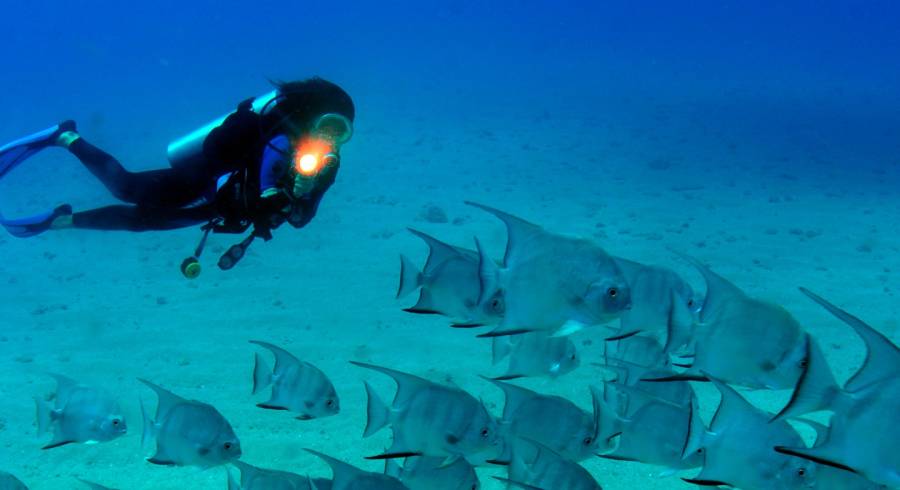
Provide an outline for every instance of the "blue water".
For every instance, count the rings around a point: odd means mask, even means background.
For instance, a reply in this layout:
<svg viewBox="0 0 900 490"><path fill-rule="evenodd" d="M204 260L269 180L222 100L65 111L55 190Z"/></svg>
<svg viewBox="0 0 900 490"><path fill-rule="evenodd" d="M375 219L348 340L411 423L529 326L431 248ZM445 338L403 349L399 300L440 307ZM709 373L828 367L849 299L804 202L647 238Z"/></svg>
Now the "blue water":
<svg viewBox="0 0 900 490"><path fill-rule="evenodd" d="M486 347L429 319L404 317L393 299L397 253L424 253L402 229L413 224L464 245L478 232L500 254L503 229L461 203L470 198L492 203L559 231L591 235L615 252L671 265L666 245L698 253L742 285L809 315L820 314L794 291L798 283L821 285L896 339L895 300L900 198L900 4L891 1L697 2L402 1L360 2L162 0L158 2L7 2L0 17L0 57L5 63L0 83L0 141L7 141L72 117L83 134L134 170L164 167L166 143L270 88L268 81L322 76L345 87L357 106L356 136L346 148L340 176L308 231L280 233L232 273L215 272L211 256L202 279L187 286L176 267L200 237L196 228L161 234L70 232L24 241L1 237L0 301L0 468L20 475L33 489L76 488L72 474L127 488L223 488L224 475L148 467L137 448L138 410L131 404L133 431L127 442L40 452L34 432L31 398L53 390L43 372L59 371L150 400L132 379L149 376L189 397L218 399L255 439L254 463L325 476L328 470L297 448L318 447L364 466L361 456L379 449L356 450L364 413L359 374L343 361L361 357L424 374L451 372L465 387L497 397L474 376L488 368ZM277 440L247 398L250 352L245 341L256 336L313 348L347 390L349 420L324 420L321 441L309 432L298 442L286 427ZM107 193L73 158L47 151L0 183L0 211L19 216L69 201L81 210L111 201ZM848 375L861 354L851 335L813 315L831 343L856 348L839 370ZM633 488L640 468L609 475L611 466L596 467L604 488ZM422 209L437 204L462 226L421 222ZM584 397L583 382L544 386ZM677 479L655 480L645 488L684 488ZM216 255L233 242L221 237L213 246Z"/></svg>

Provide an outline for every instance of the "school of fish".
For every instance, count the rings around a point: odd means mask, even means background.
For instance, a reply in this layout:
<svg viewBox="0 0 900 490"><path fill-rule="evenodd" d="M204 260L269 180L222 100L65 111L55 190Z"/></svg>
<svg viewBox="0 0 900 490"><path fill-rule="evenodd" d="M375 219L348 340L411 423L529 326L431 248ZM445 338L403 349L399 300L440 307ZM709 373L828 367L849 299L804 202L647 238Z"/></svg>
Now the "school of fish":
<svg viewBox="0 0 900 490"><path fill-rule="evenodd" d="M493 476L511 489L540 490L600 489L604 475L591 474L581 463L591 458L654 465L663 477L679 476L688 485L760 490L900 488L900 349L882 333L806 288L800 291L853 331L866 346L866 359L843 385L838 383L817 341L785 307L751 296L692 256L676 253L698 270L706 285L703 296L673 270L610 255L594 241L551 232L536 224L483 204L467 203L498 218L506 226L506 250L501 260L495 260L476 238L471 249L451 245L418 230L410 229L430 250L422 269L402 254L398 299L418 291L416 303L404 310L413 314L446 316L453 328L472 329L491 346L490 366L507 362L502 374L480 377L504 394L502 413L493 413L482 400L459 387L373 363L347 360L358 368L367 399L365 438L389 427L393 442L382 453L358 456L386 462L384 472L369 472L311 448L306 449L330 467L330 477L304 475L245 462L240 439L229 421L209 402L186 399L149 380L139 379L156 397L155 411L140 402L143 417L142 444L154 447L148 463L168 466L229 467L223 485L229 490L471 490L480 488L478 467L501 469L506 476ZM309 424L342 413L339 393L352 387L335 387L325 372L282 347L260 340L249 340L255 351L251 393L270 392L260 409L284 411ZM130 429L114 393L51 373L57 387L52 397L35 397L38 432L50 434L44 451L65 445L103 443L125 435ZM554 379L587 367L596 370L596 383L582 387L592 406L585 408L562 396L537 392L518 385L520 378L539 377ZM740 392L750 390L792 390L790 402L774 414L756 407ZM569 335L587 328L603 343L603 356L586 362ZM721 396L710 423L703 421L695 383L709 383ZM387 376L397 387L390 399L371 386L368 374ZM14 474L0 471L0 490L28 489ZM91 490L111 488L87 480L73 479ZM808 444L797 428L805 426L816 434ZM807 417L813 412L828 412L827 424ZM275 357L271 368L265 354Z"/></svg>

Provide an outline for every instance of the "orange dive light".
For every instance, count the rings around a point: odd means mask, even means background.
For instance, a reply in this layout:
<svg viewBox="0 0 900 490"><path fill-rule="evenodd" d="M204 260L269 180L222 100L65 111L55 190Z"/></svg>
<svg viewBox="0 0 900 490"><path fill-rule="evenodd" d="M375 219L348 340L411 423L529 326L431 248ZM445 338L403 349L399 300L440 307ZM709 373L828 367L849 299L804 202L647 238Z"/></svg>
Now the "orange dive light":
<svg viewBox="0 0 900 490"><path fill-rule="evenodd" d="M294 167L297 172L305 176L315 176L326 166L332 162L336 154L332 146L329 142L319 139L310 139L303 141L297 146L294 159Z"/></svg>

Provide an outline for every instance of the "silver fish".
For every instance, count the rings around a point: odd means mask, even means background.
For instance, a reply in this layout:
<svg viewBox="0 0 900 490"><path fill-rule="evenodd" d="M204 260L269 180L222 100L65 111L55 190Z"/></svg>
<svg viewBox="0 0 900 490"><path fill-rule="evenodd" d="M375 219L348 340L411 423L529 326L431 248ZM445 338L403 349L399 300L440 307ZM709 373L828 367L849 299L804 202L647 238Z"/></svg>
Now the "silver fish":
<svg viewBox="0 0 900 490"><path fill-rule="evenodd" d="M512 486L530 490L538 489L593 490L602 490L600 486L589 472L577 463L565 458L539 443L518 438L513 443L512 458L508 468L509 478L494 477L495 479L505 482Z"/></svg>
<svg viewBox="0 0 900 490"><path fill-rule="evenodd" d="M539 226L493 208L469 202L468 203L496 216L506 224L508 234L507 245L502 269L489 259L477 240L475 244L481 258L479 275L481 283L479 303L501 290L505 301L505 311L501 323L491 332L481 335L487 337L537 331L546 331L558 336L567 335L587 325L601 324L616 319L631 306L629 286L613 258L597 245L588 240L549 233Z"/></svg>
<svg viewBox="0 0 900 490"><path fill-rule="evenodd" d="M157 394L158 400L155 420L150 418L141 404L144 426L142 444L151 438L156 437L156 453L147 462L160 465L197 466L206 468L224 464L239 459L242 453L240 442L227 420L212 406L203 402L187 400L151 382L139 379Z"/></svg>
<svg viewBox="0 0 900 490"><path fill-rule="evenodd" d="M339 460L314 450L305 449L311 453L322 459L331 467L333 475L329 490L409 490L405 485L395 478L384 474L365 471ZM320 486L317 482L313 481L311 490L325 490L324 486Z"/></svg>
<svg viewBox="0 0 900 490"><path fill-rule="evenodd" d="M829 431L825 440L810 449L797 444L782 444L776 450L783 453L797 456L839 469L858 473L873 482L891 487L900 487L900 453L897 449L897 443L900 439L900 424L896 423L900 403L900 349L889 339L861 320L802 287L801 291L849 326L862 338L866 348L866 357L864 363L842 388L838 385L818 345L813 341L809 342L808 367L800 380L788 405L777 415L776 420L821 410L829 410L833 412Z"/></svg>
<svg viewBox="0 0 900 490"><path fill-rule="evenodd" d="M311 490L312 484L309 477L289 472L259 468L237 460L230 463L240 471L240 480L235 480L229 470L228 474L228 490Z"/></svg>
<svg viewBox="0 0 900 490"><path fill-rule="evenodd" d="M580 360L575 343L568 337L553 337L544 332L530 332L524 334L492 337L492 363L496 364L509 357L508 366L504 375L493 379L506 380L524 377L537 377L546 376L555 378L571 372L579 366Z"/></svg>
<svg viewBox="0 0 900 490"><path fill-rule="evenodd" d="M639 332L666 340L666 352L674 352L690 343L691 330L701 303L701 299L689 284L673 271L662 267L646 265L623 258L615 258L616 263L623 274L630 287L632 307L624 312L620 319L620 327L613 337L623 338Z"/></svg>
<svg viewBox="0 0 900 490"><path fill-rule="evenodd" d="M429 254L422 272L406 256L401 255L400 285L396 297L401 298L418 289L420 294L416 304L404 311L421 314L440 314L458 320L453 326L458 327L475 327L499 323L505 310L505 304L502 292L496 291L491 297L479 302L480 285L479 274L479 256L477 251L453 246L415 229L408 230L423 240L429 246Z"/></svg>
<svg viewBox="0 0 900 490"><path fill-rule="evenodd" d="M411 490L479 490L480 484L477 475L473 466L461 457L449 465L445 465L445 459L440 457L418 456L405 459L403 467L396 463L396 460L386 460L385 473L398 479Z"/></svg>
<svg viewBox="0 0 900 490"><path fill-rule="evenodd" d="M502 431L506 437L505 450L501 460L508 459L512 446L511 442L518 438L526 438L539 443L568 459L579 461L588 458L617 430L611 426L604 426L603 423L610 420L611 409L606 406L599 391L591 387L594 414L586 412L567 399L557 396L544 395L512 384L499 381L491 381L498 387L504 391L505 397L504 411L500 421Z"/></svg>
<svg viewBox="0 0 900 490"><path fill-rule="evenodd" d="M49 449L71 443L89 443L106 442L122 436L127 432L127 424L117 401L106 391L80 384L73 380L62 375L52 374L57 382L54 406L35 398L37 412L38 434L53 430L53 439L42 449Z"/></svg>
<svg viewBox="0 0 900 490"><path fill-rule="evenodd" d="M393 443L386 453L370 459L384 459L420 455L445 457L449 462L463 456L471 462L479 462L496 454L500 441L495 421L481 402L468 393L456 387L450 387L435 383L413 375L375 365L351 361L355 365L380 372L389 376L397 383L397 391L391 406L386 405L378 396L369 384L365 383L368 400L368 419L363 437L368 437L387 425L391 425L393 432Z"/></svg>
<svg viewBox="0 0 900 490"><path fill-rule="evenodd" d="M6 472L0 471L0 490L28 490L28 487L23 483L18 478L11 474Z"/></svg>
<svg viewBox="0 0 900 490"><path fill-rule="evenodd" d="M270 369L260 355L256 353L253 375L253 395L270 385L273 385L270 399L266 402L257 404L258 407L276 410L288 410L299 414L296 418L306 420L334 415L340 412L340 401L334 386L328 377L314 365L300 360L285 350L270 343L259 341L250 342L270 350L275 356L274 369Z"/></svg>
<svg viewBox="0 0 900 490"><path fill-rule="evenodd" d="M694 328L694 359L691 368L680 376L674 376L669 379L689 379L702 378L701 371L723 381L753 388L786 389L794 386L804 370L806 365L807 335L791 314L781 306L749 297L734 285L696 260L685 256L703 275L707 284L707 293L700 315L700 323Z"/></svg>
<svg viewBox="0 0 900 490"><path fill-rule="evenodd" d="M635 388L619 384L607 383L607 390L627 393L628 399L645 398L642 402L632 404L638 407L634 412L619 422L620 432L614 437L615 449L597 456L608 459L639 462L658 465L674 470L698 467L703 464L702 454L694 453L683 459L682 454L687 438L693 411L696 407L696 400L690 401L685 405L676 404L659 398ZM683 383L689 390L690 385Z"/></svg>
<svg viewBox="0 0 900 490"><path fill-rule="evenodd" d="M816 488L816 465L806 460L777 453L772 448L784 445L802 445L802 440L794 428L784 421L770 423L770 415L750 404L730 386L710 376L710 379L723 396L708 431L704 427L697 411L693 410L687 442L684 448L683 457L687 458L701 450L704 458L703 468L698 475L684 481L701 485L728 485L746 490L786 490Z"/></svg>

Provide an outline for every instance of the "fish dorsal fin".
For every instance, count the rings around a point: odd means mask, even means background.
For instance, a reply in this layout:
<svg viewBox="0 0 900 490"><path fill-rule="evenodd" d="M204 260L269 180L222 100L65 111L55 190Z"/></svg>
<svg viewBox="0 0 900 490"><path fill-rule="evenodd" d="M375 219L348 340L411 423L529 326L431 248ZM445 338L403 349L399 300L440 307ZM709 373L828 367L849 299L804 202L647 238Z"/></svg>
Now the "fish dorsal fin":
<svg viewBox="0 0 900 490"><path fill-rule="evenodd" d="M711 377L707 373L707 376L716 387L721 394L721 400L713 418L710 428L711 432L718 433L728 427L737 425L756 426L761 422L764 424L768 424L768 417L764 416L763 412L751 404L734 389L724 382Z"/></svg>
<svg viewBox="0 0 900 490"><path fill-rule="evenodd" d="M544 396L531 390L515 385L501 381L485 378L499 388L504 392L505 398L503 413L503 420L507 421L511 420L512 416L521 406L524 403L531 399Z"/></svg>
<svg viewBox="0 0 900 490"><path fill-rule="evenodd" d="M333 488L338 489L346 488L355 478L368 473L354 466L320 452L307 448L306 451L318 457L327 463L332 470L333 476Z"/></svg>
<svg viewBox="0 0 900 490"><path fill-rule="evenodd" d="M487 254L481 245L477 237L474 240L478 257L479 292L477 302L479 306L493 297L500 288L500 271L495 262Z"/></svg>
<svg viewBox="0 0 900 490"><path fill-rule="evenodd" d="M806 366L801 375L788 403L772 420L776 420L793 417L829 408L832 404L842 393L817 343L809 334L805 334L806 338Z"/></svg>
<svg viewBox="0 0 900 490"><path fill-rule="evenodd" d="M507 231L507 243L503 263L504 267L508 267L517 260L517 255L522 252L522 246L533 239L547 235L547 232L540 226L494 208L469 201L466 204L476 207L496 216L506 225Z"/></svg>
<svg viewBox="0 0 900 490"><path fill-rule="evenodd" d="M461 256L461 249L450 245L435 238L425 233L412 228L407 228L409 232L423 240L429 248L429 254L422 271L427 275L432 272L448 260Z"/></svg>
<svg viewBox="0 0 900 490"><path fill-rule="evenodd" d="M380 372L392 378L397 383L397 391L395 396L393 405L396 406L402 405L420 390L426 388L437 386L443 387L443 386L433 382L417 376L388 368L372 364L355 361L349 361L353 364L360 367Z"/></svg>
<svg viewBox="0 0 900 490"><path fill-rule="evenodd" d="M805 288L800 288L801 292L823 307L836 317L851 326L861 338L865 344L867 352L865 360L862 366L846 383L844 389L849 392L855 392L869 385L900 374L900 350L888 338L858 318L852 315Z"/></svg>
<svg viewBox="0 0 900 490"><path fill-rule="evenodd" d="M156 420L159 421L174 407L181 404L190 402L189 401L156 384L144 379L140 378L138 380L150 388L158 395L158 402L156 414Z"/></svg>
<svg viewBox="0 0 900 490"><path fill-rule="evenodd" d="M695 258L682 253L678 253L682 258L690 263L700 272L703 277L707 287L706 296L703 303L703 307L700 313L700 320L704 323L715 320L731 303L747 299L746 294L731 282L714 272L704 264Z"/></svg>
<svg viewBox="0 0 900 490"><path fill-rule="evenodd" d="M71 378L60 374L52 373L48 373L48 375L54 378L57 383L57 388L55 393L55 397L58 404L64 404L70 397L72 393L79 385L79 383Z"/></svg>
<svg viewBox="0 0 900 490"><path fill-rule="evenodd" d="M283 371L286 367L286 366L299 364L302 362L292 354L284 349L264 341L255 340L251 340L250 343L258 345L272 352L275 357L275 362L273 372L277 374Z"/></svg>

